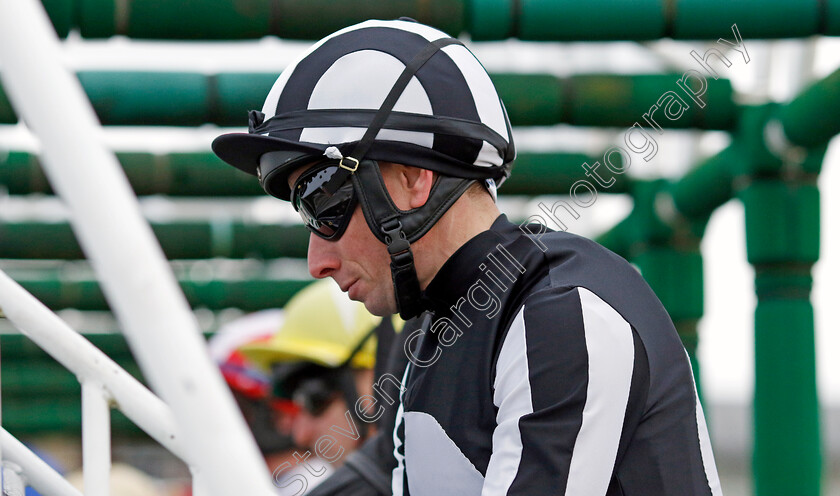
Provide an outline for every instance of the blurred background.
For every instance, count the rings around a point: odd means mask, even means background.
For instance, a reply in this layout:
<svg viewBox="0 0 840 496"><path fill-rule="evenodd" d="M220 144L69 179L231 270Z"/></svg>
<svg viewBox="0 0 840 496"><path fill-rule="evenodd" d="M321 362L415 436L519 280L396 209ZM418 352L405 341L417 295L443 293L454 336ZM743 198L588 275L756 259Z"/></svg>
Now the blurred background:
<svg viewBox="0 0 840 496"><path fill-rule="evenodd" d="M500 208L515 221L541 214L550 228L561 228L596 239L636 264L663 300L695 361L724 491L733 496L756 494L754 480L766 480L757 494L840 495L840 359L840 305L840 144L829 140L838 130L840 42L837 9L818 11L819 2L759 3L685 2L666 18L647 1L599 2L546 2L544 17L526 10L514 21L499 13L502 2L475 2L425 10L406 1L404 13L461 36L494 78L511 116L519 155L511 181L501 188ZM255 180L220 163L208 150L218 134L245 129L248 110L259 109L277 74L317 38L362 18L402 16L373 2L287 2L287 14L267 22L241 2L194 0L187 2L67 2L44 0L61 36L64 61L79 77L105 127L103 139L116 151L207 335L247 312L280 307L310 280L305 266L306 233L288 204L262 195ZM69 228L66 209L52 193L37 163L41 142L15 116L0 87L0 267L138 378L142 378ZM1 319L3 426L54 459L67 472L79 468L79 394L74 378ZM114 412L114 459L138 468L173 487L190 477L185 467ZM625 174L603 173L616 181L585 200L567 196L575 181L587 179L582 163L604 162L604 150L625 145L625 132L638 121L658 143L658 153L648 162L633 153ZM716 46L732 65L710 58L721 78L709 78L702 109L675 84L687 70L704 71L693 55ZM660 107L657 121L664 129L655 131L642 117L669 90L682 96L690 108L681 119L666 119ZM795 145L780 159L768 151L761 138L775 118ZM800 306L770 310L756 322L757 289L774 294L770 285ZM544 210L559 200L575 203L578 219L557 210L565 225L552 224ZM749 59L716 39L735 40L730 26L736 23ZM785 273L773 280L756 279L755 265L764 271ZM772 322L774 313L795 314L792 322ZM793 103L816 82L819 93ZM809 280L790 283L790 271ZM813 328L809 327L808 301L813 305ZM765 357L756 370L756 352Z"/></svg>

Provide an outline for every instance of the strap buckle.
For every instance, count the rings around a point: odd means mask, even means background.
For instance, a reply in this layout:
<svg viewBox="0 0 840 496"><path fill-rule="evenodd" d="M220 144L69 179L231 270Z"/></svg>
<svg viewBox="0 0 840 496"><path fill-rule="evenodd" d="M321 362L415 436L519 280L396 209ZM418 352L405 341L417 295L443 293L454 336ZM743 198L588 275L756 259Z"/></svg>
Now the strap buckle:
<svg viewBox="0 0 840 496"><path fill-rule="evenodd" d="M339 163L339 167L340 167L349 171L352 173L356 171L358 168L360 161L352 157L342 157ZM353 162L353 164L352 168L349 166L344 164L344 160L349 160Z"/></svg>
<svg viewBox="0 0 840 496"><path fill-rule="evenodd" d="M397 256L406 252L410 252L410 245L405 234L402 230L402 225L398 220L395 219L385 222L391 226L383 225L381 229L385 236L385 241L388 246L388 250L393 261Z"/></svg>

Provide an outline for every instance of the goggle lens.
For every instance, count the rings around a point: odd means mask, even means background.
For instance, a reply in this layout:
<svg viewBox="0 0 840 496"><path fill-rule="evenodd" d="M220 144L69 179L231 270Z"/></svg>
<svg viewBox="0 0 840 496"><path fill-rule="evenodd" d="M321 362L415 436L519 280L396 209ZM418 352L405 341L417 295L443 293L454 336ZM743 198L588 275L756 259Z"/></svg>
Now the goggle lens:
<svg viewBox="0 0 840 496"><path fill-rule="evenodd" d="M350 221L356 203L356 199L351 179L347 180L331 193L325 187L339 168L336 164L319 167L315 167L301 175L294 184L292 194L292 205L299 212L304 223L311 231L322 238L330 240L340 238Z"/></svg>
<svg viewBox="0 0 840 496"><path fill-rule="evenodd" d="M274 380L274 393L277 400L291 403L315 416L322 414L336 397L340 395L339 378L342 370L327 368L313 364L306 364L302 367L298 364L291 364L292 372L286 376L285 368L281 366L277 370L278 377Z"/></svg>
<svg viewBox="0 0 840 496"><path fill-rule="evenodd" d="M323 380L315 379L311 379L301 382L292 394L292 401L314 416L321 415L338 395L338 393L335 389L328 386Z"/></svg>

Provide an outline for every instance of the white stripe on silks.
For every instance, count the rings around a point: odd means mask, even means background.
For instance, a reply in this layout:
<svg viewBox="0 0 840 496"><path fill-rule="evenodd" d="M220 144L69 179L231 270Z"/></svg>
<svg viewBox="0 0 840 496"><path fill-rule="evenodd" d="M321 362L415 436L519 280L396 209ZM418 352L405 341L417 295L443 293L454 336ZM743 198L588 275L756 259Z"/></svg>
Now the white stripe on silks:
<svg viewBox="0 0 840 496"><path fill-rule="evenodd" d="M285 67L273 85L264 103L262 110L267 119L276 115L276 108L284 88L299 63L311 53L319 48L330 39L352 29L352 26L343 29L325 38L314 44L307 50L301 54Z"/></svg>
<svg viewBox="0 0 840 496"><path fill-rule="evenodd" d="M351 31L372 27L394 27L393 22L389 22L378 20L368 20L357 25L349 26L342 29L320 40L286 66L274 84L268 95L263 107L262 111L268 118L274 116L276 112L276 107L280 96L289 78L300 61L319 48L325 43L331 39ZM428 40L432 41L449 36L438 30L422 24L409 22L402 22L399 27L407 31L413 32L422 36Z"/></svg>
<svg viewBox="0 0 840 496"><path fill-rule="evenodd" d="M472 96L481 122L492 129L501 136L508 140L505 116L498 95L492 82L485 69L471 52L462 45L451 45L442 49L457 65L465 79Z"/></svg>
<svg viewBox="0 0 840 496"><path fill-rule="evenodd" d="M366 128L348 127L310 127L302 129L299 141L308 143L329 144L338 144L359 141L365 133Z"/></svg>
<svg viewBox="0 0 840 496"><path fill-rule="evenodd" d="M366 128L345 127L326 127L328 128L309 127L302 130L300 138L301 142L324 144L337 144L358 141L362 138L366 131ZM415 144L427 148L432 148L434 141L434 134L424 132L381 129L375 138L378 140L385 140L396 141Z"/></svg>
<svg viewBox="0 0 840 496"><path fill-rule="evenodd" d="M693 370L691 370L692 380L695 392L696 406L695 413L702 460L707 481L708 481L712 496L722 496L722 490L720 481L715 462L709 434L702 405L699 398L694 380ZM691 369L690 359L686 350L686 358Z"/></svg>
<svg viewBox="0 0 840 496"><path fill-rule="evenodd" d="M585 338L588 356L588 378L587 395L582 417L582 424L573 448L565 495L570 496L602 496L606 493L611 477L625 415L632 378L634 359L634 347L631 326L613 308L589 290L579 287L578 292L582 310Z"/></svg>
<svg viewBox="0 0 840 496"><path fill-rule="evenodd" d="M405 458L410 461L405 468L408 478L409 493L413 496L439 496L443 495L476 496L482 491L484 477L460 449L434 417L425 412L415 411L404 412L403 420L405 427Z"/></svg>
<svg viewBox="0 0 840 496"><path fill-rule="evenodd" d="M394 455L397 461L397 465L392 472L392 496L403 496L405 469L404 456L397 451L403 444L398 435L398 431L404 419L403 397L405 388L400 388L400 394L399 396L400 404L397 411L395 425L393 433L394 449ZM411 364L409 361L405 369L401 384L406 385L409 371Z"/></svg>
<svg viewBox="0 0 840 496"><path fill-rule="evenodd" d="M485 481L482 492L483 496L506 494L518 471L522 453L522 443L519 422L521 417L533 412L527 357L527 347L523 307L514 319L504 341L497 362L497 369L494 381L494 403L498 408L496 419L497 425L492 438L493 453L487 467Z"/></svg>
<svg viewBox="0 0 840 496"><path fill-rule="evenodd" d="M501 157L499 151L492 145L486 141L482 141L482 146L474 162L474 165L484 167L497 167L503 165L503 157Z"/></svg>
<svg viewBox="0 0 840 496"><path fill-rule="evenodd" d="M405 64L392 55L377 50L361 50L339 57L320 77L312 90L306 109L334 109L345 108L378 110L405 69ZM413 76L402 92L394 106L392 111L433 115L433 109L427 93L417 78ZM376 67L377 78L365 77L370 73L371 67ZM351 83L358 79L366 82L361 86Z"/></svg>
<svg viewBox="0 0 840 496"><path fill-rule="evenodd" d="M696 403L696 411L701 453L706 477L713 496L722 496L722 492L721 485L714 459L710 438L701 403L695 389Z"/></svg>

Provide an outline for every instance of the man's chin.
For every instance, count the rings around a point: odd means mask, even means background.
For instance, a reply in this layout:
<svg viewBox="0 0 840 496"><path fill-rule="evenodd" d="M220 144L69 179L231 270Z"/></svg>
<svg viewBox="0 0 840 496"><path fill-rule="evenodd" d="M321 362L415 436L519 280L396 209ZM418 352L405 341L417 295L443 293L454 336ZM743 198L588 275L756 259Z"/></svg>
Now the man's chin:
<svg viewBox="0 0 840 496"><path fill-rule="evenodd" d="M362 302L367 310L373 315L383 317L392 315L396 313L396 307L395 303L389 302L377 301L373 299L367 299Z"/></svg>

